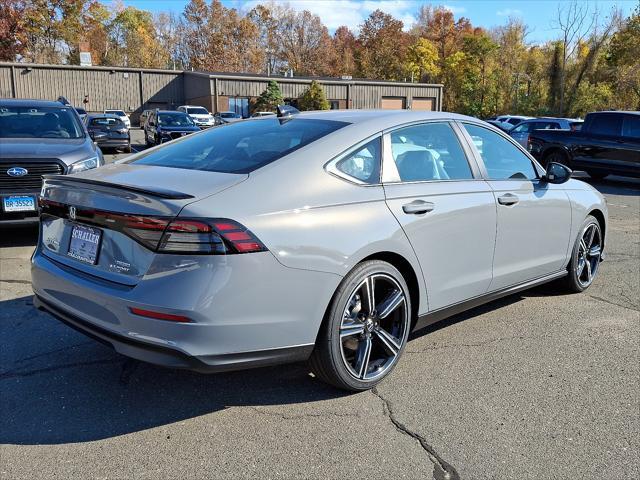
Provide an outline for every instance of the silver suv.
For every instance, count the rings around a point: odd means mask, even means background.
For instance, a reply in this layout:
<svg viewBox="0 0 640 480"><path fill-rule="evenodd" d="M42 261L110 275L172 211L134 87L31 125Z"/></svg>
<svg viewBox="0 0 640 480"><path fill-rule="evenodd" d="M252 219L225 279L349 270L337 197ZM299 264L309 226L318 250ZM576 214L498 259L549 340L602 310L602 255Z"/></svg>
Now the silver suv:
<svg viewBox="0 0 640 480"><path fill-rule="evenodd" d="M91 139L73 107L52 101L0 99L0 224L37 221L38 217L37 197L40 192L42 184L42 176L46 174L71 174L98 167L104 164L104 159L100 150Z"/></svg>

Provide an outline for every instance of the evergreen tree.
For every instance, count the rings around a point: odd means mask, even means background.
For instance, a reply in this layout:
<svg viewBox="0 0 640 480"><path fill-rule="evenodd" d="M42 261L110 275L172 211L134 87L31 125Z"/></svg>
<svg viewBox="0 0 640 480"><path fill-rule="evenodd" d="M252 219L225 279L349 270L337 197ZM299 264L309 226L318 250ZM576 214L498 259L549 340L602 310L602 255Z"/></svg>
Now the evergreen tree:
<svg viewBox="0 0 640 480"><path fill-rule="evenodd" d="M270 80L266 89L259 96L254 105L253 111L266 111L275 112L277 106L285 103L284 101L282 93L277 82L273 80Z"/></svg>
<svg viewBox="0 0 640 480"><path fill-rule="evenodd" d="M313 80L311 84L303 93L298 102L299 110L303 111L314 110L330 110L330 104L326 97L322 86L314 80Z"/></svg>

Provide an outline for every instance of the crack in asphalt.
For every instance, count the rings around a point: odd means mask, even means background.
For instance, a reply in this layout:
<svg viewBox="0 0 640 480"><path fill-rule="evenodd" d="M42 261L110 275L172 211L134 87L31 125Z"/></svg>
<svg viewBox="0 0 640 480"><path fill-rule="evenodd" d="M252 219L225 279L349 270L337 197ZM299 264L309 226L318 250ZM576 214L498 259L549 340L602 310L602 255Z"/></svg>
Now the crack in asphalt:
<svg viewBox="0 0 640 480"><path fill-rule="evenodd" d="M0 279L0 282L12 284L20 284L31 285L31 281L25 280L15 280L9 279L11 280L4 279Z"/></svg>
<svg viewBox="0 0 640 480"><path fill-rule="evenodd" d="M270 416L280 418L284 420L292 420L306 418L311 418L334 417L344 418L348 417L361 418L361 414L351 413L323 412L324 413L311 413L297 414L289 415L281 412L273 411L275 412L266 411L257 407L253 406L249 406L250 409L258 413L266 416Z"/></svg>
<svg viewBox="0 0 640 480"><path fill-rule="evenodd" d="M627 305L624 305L620 303L614 302L598 296L592 295L588 295L588 297L608 304L620 307L626 309L638 312L639 311L640 311L638 308L631 307Z"/></svg>
<svg viewBox="0 0 640 480"><path fill-rule="evenodd" d="M121 360L111 359L102 359L104 360L99 360L80 362L57 365L31 370L11 370L0 373L0 381L15 378L23 378L54 371L85 366L108 364L114 364L119 362Z"/></svg>
<svg viewBox="0 0 640 480"><path fill-rule="evenodd" d="M440 457L440 456L424 437L416 433L411 430L397 419L391 405L390 401L383 397L376 387L371 389L371 393L377 397L382 402L384 415L389 419L398 431L418 441L434 466L433 476L433 480L460 480L459 475L454 467Z"/></svg>

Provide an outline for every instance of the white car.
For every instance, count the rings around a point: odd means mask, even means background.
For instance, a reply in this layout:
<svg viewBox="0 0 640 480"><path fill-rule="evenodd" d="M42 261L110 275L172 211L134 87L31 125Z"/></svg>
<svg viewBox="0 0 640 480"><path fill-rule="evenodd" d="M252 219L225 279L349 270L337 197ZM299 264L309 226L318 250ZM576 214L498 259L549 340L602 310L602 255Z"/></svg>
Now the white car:
<svg viewBox="0 0 640 480"><path fill-rule="evenodd" d="M215 121L213 117L209 111L205 108L200 106L185 105L177 107L177 110L181 112L185 113L193 120L196 125L202 129L214 126L215 125Z"/></svg>
<svg viewBox="0 0 640 480"><path fill-rule="evenodd" d="M111 114L116 116L124 123L128 130L131 126L131 122L129 117L123 110L111 109L107 109L103 111L106 114Z"/></svg>
<svg viewBox="0 0 640 480"><path fill-rule="evenodd" d="M254 113L250 116L253 118L260 117L277 115L273 112L265 111L259 111Z"/></svg>
<svg viewBox="0 0 640 480"><path fill-rule="evenodd" d="M504 123L507 123L513 126L516 126L523 121L533 119L534 117L514 115L501 115L497 117L496 116L496 120Z"/></svg>

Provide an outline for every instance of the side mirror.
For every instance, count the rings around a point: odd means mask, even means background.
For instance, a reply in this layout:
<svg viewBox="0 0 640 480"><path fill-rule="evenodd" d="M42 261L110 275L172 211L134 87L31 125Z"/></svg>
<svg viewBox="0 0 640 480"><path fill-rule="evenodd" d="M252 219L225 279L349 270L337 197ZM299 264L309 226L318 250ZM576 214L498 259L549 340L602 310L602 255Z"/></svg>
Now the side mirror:
<svg viewBox="0 0 640 480"><path fill-rule="evenodd" d="M561 184L567 182L570 178L572 174L572 170L563 164L554 162L549 162L546 168L546 174L542 178L543 181L554 184Z"/></svg>

